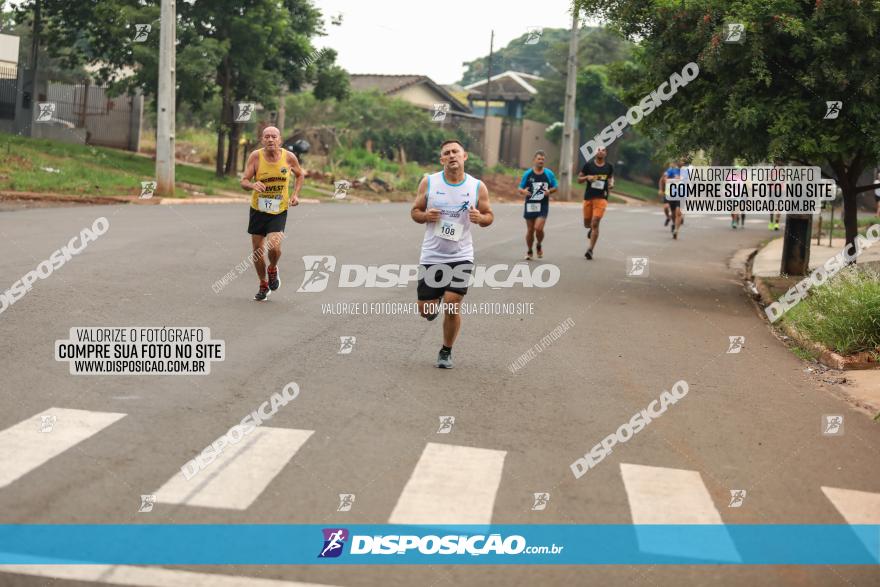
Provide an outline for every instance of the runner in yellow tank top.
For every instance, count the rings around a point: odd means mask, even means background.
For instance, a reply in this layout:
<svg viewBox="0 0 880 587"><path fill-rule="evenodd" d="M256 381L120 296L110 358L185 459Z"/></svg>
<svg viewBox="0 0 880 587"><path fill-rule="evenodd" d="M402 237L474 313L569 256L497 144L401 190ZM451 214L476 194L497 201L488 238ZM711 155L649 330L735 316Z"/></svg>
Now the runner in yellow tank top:
<svg viewBox="0 0 880 587"><path fill-rule="evenodd" d="M277 290L280 285L277 263L281 255L281 243L286 223L288 207L298 205L300 192L304 181L304 174L295 155L281 148L280 131L270 125L263 130L261 141L263 147L251 153L241 180L241 188L252 191L248 232L252 236L253 260L260 282L259 290L253 299L265 302L271 291ZM288 194L291 173L296 177L293 194ZM269 265L267 269L264 250L268 242Z"/></svg>

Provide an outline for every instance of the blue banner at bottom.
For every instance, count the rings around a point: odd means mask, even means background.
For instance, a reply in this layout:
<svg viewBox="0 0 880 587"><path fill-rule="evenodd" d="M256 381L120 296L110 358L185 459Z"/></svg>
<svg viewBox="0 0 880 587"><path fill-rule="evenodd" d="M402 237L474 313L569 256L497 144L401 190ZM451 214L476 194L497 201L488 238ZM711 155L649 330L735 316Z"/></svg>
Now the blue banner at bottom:
<svg viewBox="0 0 880 587"><path fill-rule="evenodd" d="M352 564L538 564L542 565L689 564L799 565L880 565L880 525L440 525L432 527L396 525L183 525L161 524L123 525L58 525L0 525L0 564L271 565Z"/></svg>

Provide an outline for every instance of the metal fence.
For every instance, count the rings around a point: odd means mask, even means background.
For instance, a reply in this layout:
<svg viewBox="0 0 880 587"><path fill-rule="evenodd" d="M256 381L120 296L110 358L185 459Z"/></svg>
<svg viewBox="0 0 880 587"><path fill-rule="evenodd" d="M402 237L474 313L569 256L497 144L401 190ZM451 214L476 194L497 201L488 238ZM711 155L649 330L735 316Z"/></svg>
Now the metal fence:
<svg viewBox="0 0 880 587"><path fill-rule="evenodd" d="M11 120L15 119L15 111L17 92L17 84L18 68L15 66L0 66L0 119Z"/></svg>

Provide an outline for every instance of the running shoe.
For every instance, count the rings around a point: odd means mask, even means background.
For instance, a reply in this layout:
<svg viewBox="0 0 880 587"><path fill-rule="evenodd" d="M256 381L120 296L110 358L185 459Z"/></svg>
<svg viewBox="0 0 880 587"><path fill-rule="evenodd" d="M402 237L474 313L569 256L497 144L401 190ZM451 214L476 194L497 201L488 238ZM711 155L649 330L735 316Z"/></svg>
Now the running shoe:
<svg viewBox="0 0 880 587"><path fill-rule="evenodd" d="M674 240L678 238L678 231L673 231L672 235Z"/></svg>
<svg viewBox="0 0 880 587"><path fill-rule="evenodd" d="M671 218L667 216L665 220L664 227L668 226L671 220Z"/></svg>
<svg viewBox="0 0 880 587"><path fill-rule="evenodd" d="M592 249L588 249L585 254L585 258L592 261L593 255Z"/></svg>
<svg viewBox="0 0 880 587"><path fill-rule="evenodd" d="M780 227L779 222L775 222L773 230L775 231L779 231L780 229Z"/></svg>
<svg viewBox="0 0 880 587"><path fill-rule="evenodd" d="M451 350L441 349L438 355L436 367L444 369L449 369L453 368L453 363L451 357Z"/></svg>
<svg viewBox="0 0 880 587"><path fill-rule="evenodd" d="M537 245L537 256L539 259L543 258L543 250L541 244Z"/></svg>
<svg viewBox="0 0 880 587"><path fill-rule="evenodd" d="M735 220L731 222L731 227L732 229L736 229L737 227Z"/></svg>
<svg viewBox="0 0 880 587"><path fill-rule="evenodd" d="M525 260L532 260L533 256L533 254L532 250L528 250L525 256Z"/></svg>
<svg viewBox="0 0 880 587"><path fill-rule="evenodd" d="M266 282L261 282L260 287L258 293L254 297L254 301L266 301L270 294L270 288Z"/></svg>
<svg viewBox="0 0 880 587"><path fill-rule="evenodd" d="M673 223L670 227L670 231L674 233L675 231L675 224Z"/></svg>
<svg viewBox="0 0 880 587"><path fill-rule="evenodd" d="M275 291L279 288L281 281L280 283L279 273L277 267L274 272L270 270L268 272L268 286L271 291Z"/></svg>

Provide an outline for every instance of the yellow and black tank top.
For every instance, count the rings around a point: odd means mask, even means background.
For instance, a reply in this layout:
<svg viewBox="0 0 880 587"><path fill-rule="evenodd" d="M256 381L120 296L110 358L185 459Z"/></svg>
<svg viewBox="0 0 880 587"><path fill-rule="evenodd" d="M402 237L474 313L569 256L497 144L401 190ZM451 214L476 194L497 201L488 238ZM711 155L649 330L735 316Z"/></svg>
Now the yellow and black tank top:
<svg viewBox="0 0 880 587"><path fill-rule="evenodd" d="M287 150L281 149L281 157L275 162L268 161L264 154L264 149L258 149L259 162L254 180L263 183L267 189L262 193L252 190L251 207L256 210L271 214L281 214L287 210L289 201L289 183L291 172L288 163Z"/></svg>

